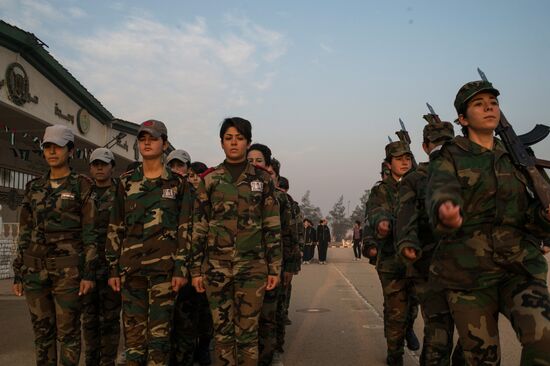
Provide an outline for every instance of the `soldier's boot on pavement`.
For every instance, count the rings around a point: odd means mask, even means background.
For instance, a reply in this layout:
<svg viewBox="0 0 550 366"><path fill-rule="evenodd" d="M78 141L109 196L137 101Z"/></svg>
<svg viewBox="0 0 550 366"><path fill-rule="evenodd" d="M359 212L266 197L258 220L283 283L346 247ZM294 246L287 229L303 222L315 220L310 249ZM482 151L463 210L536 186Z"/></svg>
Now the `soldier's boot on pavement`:
<svg viewBox="0 0 550 366"><path fill-rule="evenodd" d="M195 351L196 361L202 366L207 366L212 364L212 362L210 352L210 343L211 339L212 338L203 336L199 338L198 346L197 347Z"/></svg>
<svg viewBox="0 0 550 366"><path fill-rule="evenodd" d="M403 366L403 356L401 355L388 355L386 361L388 366Z"/></svg>
<svg viewBox="0 0 550 366"><path fill-rule="evenodd" d="M412 327L412 326L407 329L405 337L406 338L407 348L413 351L416 351L420 349L420 344L418 339Z"/></svg>

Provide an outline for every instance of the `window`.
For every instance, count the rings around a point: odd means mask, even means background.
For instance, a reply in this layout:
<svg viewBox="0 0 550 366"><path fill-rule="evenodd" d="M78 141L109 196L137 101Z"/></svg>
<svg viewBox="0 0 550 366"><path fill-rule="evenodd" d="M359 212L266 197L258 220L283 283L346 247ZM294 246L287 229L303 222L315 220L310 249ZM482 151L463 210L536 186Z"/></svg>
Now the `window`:
<svg viewBox="0 0 550 366"><path fill-rule="evenodd" d="M13 188L22 190L25 189L27 183L35 177L33 175L21 172L19 172L6 168L0 167L0 187Z"/></svg>

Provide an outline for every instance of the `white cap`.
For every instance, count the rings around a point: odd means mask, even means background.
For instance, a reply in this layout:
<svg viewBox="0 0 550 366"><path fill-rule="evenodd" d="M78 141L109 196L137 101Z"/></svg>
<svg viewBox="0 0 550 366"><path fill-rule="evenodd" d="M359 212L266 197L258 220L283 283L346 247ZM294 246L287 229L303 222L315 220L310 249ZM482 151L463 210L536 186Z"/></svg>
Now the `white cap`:
<svg viewBox="0 0 550 366"><path fill-rule="evenodd" d="M105 148L97 148L92 152L90 156L89 161L90 164L96 160L102 161L103 162L109 164L115 160L114 155L109 149Z"/></svg>
<svg viewBox="0 0 550 366"><path fill-rule="evenodd" d="M61 125L54 125L46 128L45 131L42 143L42 145L46 143L52 143L57 145L61 147L66 146L70 142L74 142L74 134L71 129L65 126Z"/></svg>
<svg viewBox="0 0 550 366"><path fill-rule="evenodd" d="M191 158L189 154L184 150L178 149L179 150L174 150L168 155L167 159L166 164L168 164L173 160L178 160L182 162L183 163L189 163L191 162Z"/></svg>

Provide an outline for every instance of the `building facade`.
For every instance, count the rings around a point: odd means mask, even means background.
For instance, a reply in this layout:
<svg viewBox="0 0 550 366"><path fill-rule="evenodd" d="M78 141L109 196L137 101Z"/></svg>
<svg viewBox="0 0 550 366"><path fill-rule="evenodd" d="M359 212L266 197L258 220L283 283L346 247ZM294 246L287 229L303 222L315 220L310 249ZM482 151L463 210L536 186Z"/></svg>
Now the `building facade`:
<svg viewBox="0 0 550 366"><path fill-rule="evenodd" d="M78 172L88 173L88 156L96 147L109 147L115 155L117 173L124 171L127 165L138 159L137 138L138 124L115 118L84 86L47 51L45 44L32 34L0 20L0 278L10 277L11 273L10 264L15 248L18 226L19 207L23 196L25 186L28 181L45 173L47 168L42 156L41 141L46 127L56 124L62 124L72 129L75 135L75 155L71 162L72 168Z"/></svg>

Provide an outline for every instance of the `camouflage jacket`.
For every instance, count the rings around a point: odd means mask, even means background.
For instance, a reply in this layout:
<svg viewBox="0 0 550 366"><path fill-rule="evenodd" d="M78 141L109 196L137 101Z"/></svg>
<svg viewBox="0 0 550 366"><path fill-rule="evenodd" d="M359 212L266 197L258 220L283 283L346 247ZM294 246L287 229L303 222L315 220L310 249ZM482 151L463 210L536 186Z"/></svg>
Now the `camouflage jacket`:
<svg viewBox="0 0 550 366"><path fill-rule="evenodd" d="M405 270L405 266L396 256L394 244L394 236L392 233L395 223L395 213L397 208L398 192L398 182L391 176L382 181L372 189L366 204L366 215L369 225L372 229L373 240L377 243L377 262L376 266L378 271L385 273L403 274ZM388 220L391 226L389 235L383 239L379 237L376 232L379 223L384 220Z"/></svg>
<svg viewBox="0 0 550 366"><path fill-rule="evenodd" d="M426 202L426 206L432 225L442 237L434 255L430 271L436 281L449 288L464 289L474 289L494 286L507 273L527 274L545 281L547 270L547 262L541 253L539 246L542 239L550 235L550 222L543 217L540 203L533 197L530 184L526 178L513 164L509 155L501 141L495 138L495 146L493 150L488 150L463 137L456 137L452 142L445 144L439 152L431 155ZM445 228L439 221L438 211L441 204L449 200L460 206L464 224L458 229Z"/></svg>
<svg viewBox="0 0 550 366"><path fill-rule="evenodd" d="M401 256L403 247L410 247L417 250L417 259L414 264L414 268L418 270L423 277L427 277L429 273L429 267L433 253L437 242L432 230L426 210L425 205L426 188L428 173L428 163L420 163L416 169L412 170L403 177L399 185L399 198L394 232L396 236L395 244L397 253Z"/></svg>
<svg viewBox="0 0 550 366"><path fill-rule="evenodd" d="M81 266L82 278L88 280L95 280L95 270L97 259L96 245L97 241L97 232L95 226L96 206L91 198L93 181L87 177L73 172L56 188L51 188L49 172L43 176L30 181L26 186L20 214L20 232L17 257L13 264L16 284L22 281L23 254L41 258L50 258L77 255L81 256Z"/></svg>
<svg viewBox="0 0 550 366"><path fill-rule="evenodd" d="M196 277L201 275L201 266L204 259L225 260L241 259L265 262L270 275L280 275L282 257L281 250L281 229L279 213L279 204L276 198L274 185L268 173L263 170L248 164L238 179L233 183L231 175L222 163L212 170L199 185L197 191L197 203L193 223L192 255L193 263L191 269L191 276Z"/></svg>
<svg viewBox="0 0 550 366"><path fill-rule="evenodd" d="M97 209L96 222L95 224L98 235L97 248L98 260L96 272L97 277L102 276L108 273L108 263L105 254L105 244L107 240L107 234L111 212L114 202L116 191L119 183L119 179L111 178L111 185L106 190L102 190L101 188L94 185L92 193L92 199L93 197Z"/></svg>
<svg viewBox="0 0 550 366"><path fill-rule="evenodd" d="M295 247L294 258L296 265L294 274L296 274L301 270L302 254L305 244L305 229L303 225L303 220L304 218L299 205L291 196L289 196L291 200L295 219L295 226L297 233L297 239L298 243Z"/></svg>
<svg viewBox="0 0 550 366"><path fill-rule="evenodd" d="M158 179L150 180L144 177L141 163L136 168L125 173L120 177L110 218L107 236L106 249L106 255L110 268L110 277L115 277L136 272L147 273L155 272L160 273L170 273L174 276L181 277L187 276L187 255L189 248L188 226L190 225L192 208L193 203L189 183L181 176L172 172L166 168Z"/></svg>
<svg viewBox="0 0 550 366"><path fill-rule="evenodd" d="M293 200L291 196L283 191L276 188L275 195L279 203L280 211L281 232L283 256L283 271L286 272L297 273L300 269L300 261L298 256L300 251L299 246L299 241L298 232L296 224L296 212L293 206Z"/></svg>

